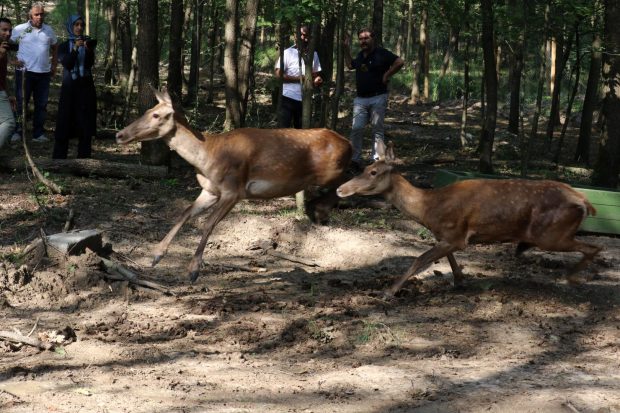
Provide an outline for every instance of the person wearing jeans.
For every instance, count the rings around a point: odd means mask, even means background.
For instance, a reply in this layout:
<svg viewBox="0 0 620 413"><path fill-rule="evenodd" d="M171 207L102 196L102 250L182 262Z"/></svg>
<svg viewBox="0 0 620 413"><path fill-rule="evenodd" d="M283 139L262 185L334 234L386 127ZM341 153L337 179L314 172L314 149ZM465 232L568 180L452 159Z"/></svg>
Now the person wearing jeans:
<svg viewBox="0 0 620 413"><path fill-rule="evenodd" d="M402 59L386 49L376 46L372 30L364 28L358 31L358 38L361 50L353 60L350 50L350 38L346 37L344 43L344 51L345 63L349 69L356 69L356 80L357 96L354 100L352 129L350 139L353 148L353 152L351 168L353 172L358 173L363 169L362 154L362 146L364 127L369 123L371 124L373 141L372 157L376 160L376 147L378 142L384 140L384 118L388 100L388 90L387 86L390 78L401 69L404 64Z"/></svg>
<svg viewBox="0 0 620 413"><path fill-rule="evenodd" d="M51 27L43 23L45 14L43 3L34 3L30 9L28 22L16 26L11 37L12 41L18 44L19 48L17 53L18 67L15 74L17 103L18 114L21 115L23 101L27 106L32 95L34 102L33 127L33 141L40 142L45 142L49 140L44 133L44 125L46 117L50 80L56 71L57 63L57 47L58 43L56 35ZM17 142L21 137L19 124L12 140ZM22 79L25 75L25 90L22 91Z"/></svg>

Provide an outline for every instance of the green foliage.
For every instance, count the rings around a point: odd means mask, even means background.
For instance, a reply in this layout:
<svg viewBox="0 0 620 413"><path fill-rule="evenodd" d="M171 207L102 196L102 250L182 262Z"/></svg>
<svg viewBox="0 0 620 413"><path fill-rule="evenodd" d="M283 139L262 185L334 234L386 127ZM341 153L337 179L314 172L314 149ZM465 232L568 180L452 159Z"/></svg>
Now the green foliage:
<svg viewBox="0 0 620 413"><path fill-rule="evenodd" d="M276 48L270 45L266 47L258 47L255 52L254 61L255 66L258 71L263 71L267 72L272 73L276 62L279 56Z"/></svg>

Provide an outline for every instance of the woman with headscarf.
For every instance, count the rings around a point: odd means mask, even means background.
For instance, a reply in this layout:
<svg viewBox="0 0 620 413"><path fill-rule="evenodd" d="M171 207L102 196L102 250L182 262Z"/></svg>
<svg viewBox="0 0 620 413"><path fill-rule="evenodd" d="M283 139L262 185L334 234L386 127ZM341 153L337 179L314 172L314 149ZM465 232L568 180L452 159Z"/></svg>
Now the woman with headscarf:
<svg viewBox="0 0 620 413"><path fill-rule="evenodd" d="M58 159L67 159L69 139L78 136L77 158L91 158L92 137L96 135L96 92L91 70L95 59L94 49L97 41L84 36L85 21L81 15L71 15L67 21L66 28L69 36L68 40L60 44L58 51L58 59L63 67L62 83L60 93L54 143L53 158Z"/></svg>

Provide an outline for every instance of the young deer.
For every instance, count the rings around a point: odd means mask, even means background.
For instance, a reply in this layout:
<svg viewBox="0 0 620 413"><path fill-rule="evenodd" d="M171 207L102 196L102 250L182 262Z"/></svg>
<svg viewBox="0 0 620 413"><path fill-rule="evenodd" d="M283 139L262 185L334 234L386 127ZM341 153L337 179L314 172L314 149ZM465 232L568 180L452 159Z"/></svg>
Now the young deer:
<svg viewBox="0 0 620 413"><path fill-rule="evenodd" d="M391 142L387 151L384 145L380 145L379 151L380 159L366 168L362 174L343 184L336 191L341 198L356 194L365 195L381 194L402 212L430 230L440 242L417 258L407 272L396 281L385 293L388 298L397 293L407 279L422 271L435 261L446 256L453 271L455 287L463 282L463 274L453 255L455 251L464 249L469 243L482 242L518 242L517 255L533 246L548 251L577 251L583 253L583 258L568 274L569 282L578 282L575 274L589 263L602 248L575 240L574 236L584 218L589 214L595 215L595 210L585 197L566 184L547 180L542 181L514 179L504 180L465 180L437 189L425 190L414 187L399 174L392 170L392 164L395 158Z"/></svg>
<svg viewBox="0 0 620 413"><path fill-rule="evenodd" d="M334 189L344 181L343 175L350 162L352 150L348 140L336 133L326 129L263 129L243 128L216 135L201 134L193 130L182 115L175 112L170 97L167 93L154 90L159 103L138 119L116 134L118 144L161 139L196 169L196 176L202 191L197 198L182 214L169 232L154 249L153 265L157 264L166 252L170 243L183 224L190 218L206 210L211 210L203 229L203 235L189 266L190 278L192 282L197 279L204 249L208 238L215 226L226 216L236 203L243 199L268 199L290 195L313 186L332 188L330 192L306 203L306 211L312 221L323 221L338 199Z"/></svg>

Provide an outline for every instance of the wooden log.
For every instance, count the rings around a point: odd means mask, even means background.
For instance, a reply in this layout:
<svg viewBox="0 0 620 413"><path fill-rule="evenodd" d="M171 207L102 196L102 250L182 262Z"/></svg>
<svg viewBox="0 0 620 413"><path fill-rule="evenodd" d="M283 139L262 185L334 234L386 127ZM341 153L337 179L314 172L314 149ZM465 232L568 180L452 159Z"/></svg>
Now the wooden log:
<svg viewBox="0 0 620 413"><path fill-rule="evenodd" d="M84 176L95 175L105 177L119 178L134 177L134 178L153 179L165 178L168 173L168 167L164 166L153 166L95 159L57 159L39 158L34 160L40 169L58 173L68 173L79 176ZM26 169L26 165L21 157L16 157L2 156L0 159L0 169L7 171L22 171Z"/></svg>

